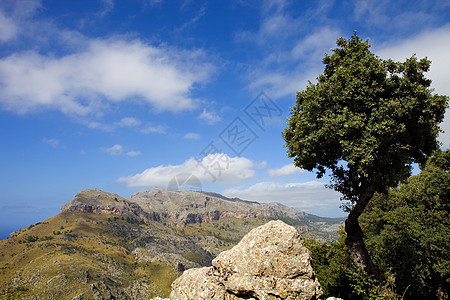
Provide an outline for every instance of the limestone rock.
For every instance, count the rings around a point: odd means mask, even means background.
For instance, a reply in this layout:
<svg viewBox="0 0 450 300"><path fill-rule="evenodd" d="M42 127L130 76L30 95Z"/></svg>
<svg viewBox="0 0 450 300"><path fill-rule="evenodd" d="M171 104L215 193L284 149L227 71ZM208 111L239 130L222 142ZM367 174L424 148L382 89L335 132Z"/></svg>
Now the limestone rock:
<svg viewBox="0 0 450 300"><path fill-rule="evenodd" d="M226 292L218 277L214 276L212 267L204 267L202 268L195 268L185 271L172 285L172 292L169 299L185 300L190 299L229 299L225 297Z"/></svg>
<svg viewBox="0 0 450 300"><path fill-rule="evenodd" d="M197 269L191 269L187 271L173 283L172 288L171 299L175 300L190 299L215 299L219 300L238 299L258 299L262 300L281 299L318 299L322 294L320 286L311 265L310 251L304 247L303 242L296 229L280 221L270 221L270 222L251 231L233 248L218 255L212 262L213 267Z"/></svg>

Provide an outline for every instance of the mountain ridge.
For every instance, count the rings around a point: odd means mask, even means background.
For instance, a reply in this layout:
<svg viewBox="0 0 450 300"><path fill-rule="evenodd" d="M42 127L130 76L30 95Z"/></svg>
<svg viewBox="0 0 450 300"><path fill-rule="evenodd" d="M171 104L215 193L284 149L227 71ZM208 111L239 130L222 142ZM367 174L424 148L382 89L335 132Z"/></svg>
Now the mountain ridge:
<svg viewBox="0 0 450 300"><path fill-rule="evenodd" d="M223 251L231 248L252 229L275 219L280 219L293 226L305 237L312 237L325 241L336 240L337 229L344 219L328 219L310 215L277 203L264 204L238 199L231 199L215 193L167 190L155 188L144 192L135 193L129 198L95 189L81 190L73 199L62 206L60 213L46 220L14 232L6 240L0 240L0 296L13 299L99 299L103 298L138 299L170 295L170 283L186 269L210 266L213 258Z"/></svg>
<svg viewBox="0 0 450 300"><path fill-rule="evenodd" d="M124 214L129 217L134 217L149 221L160 221L164 219L178 220L171 225L185 225L189 223L206 222L219 219L221 217L234 214L238 218L248 218L260 216L267 217L287 217L298 219L316 220L317 223L330 222L342 223L345 218L327 218L305 213L304 211L289 207L278 202L262 203L235 198L229 198L217 193L200 191L171 190L158 188L153 188L146 191L133 193L130 198L125 198L115 194L105 192L98 189L85 189L76 194L73 200L63 205L61 211L80 211L117 214Z"/></svg>

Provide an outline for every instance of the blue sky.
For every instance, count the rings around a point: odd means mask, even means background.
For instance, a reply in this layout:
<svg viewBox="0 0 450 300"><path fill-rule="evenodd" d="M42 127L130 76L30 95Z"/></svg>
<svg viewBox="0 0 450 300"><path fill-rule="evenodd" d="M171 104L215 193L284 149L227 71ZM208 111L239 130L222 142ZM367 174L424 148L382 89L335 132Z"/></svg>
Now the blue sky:
<svg viewBox="0 0 450 300"><path fill-rule="evenodd" d="M276 0L259 1L73 0L16 0L0 0L0 238L14 230L43 220L53 215L81 189L97 188L126 197L155 186L166 187L178 184L261 202L277 201L322 216L343 216L338 194L324 187L327 179L318 181L313 174L292 167L292 160L287 158L281 135L291 108L295 103L295 92L304 89L308 80L314 81L323 69L321 60L340 36L350 37L355 29L362 38L369 38L373 52L383 58L402 60L416 52L419 57L429 56L433 63L429 74L437 93L450 95L448 50L450 46L450 3L446 1L298 1ZM443 134L439 137L445 149L449 147L450 135ZM450 132L448 113L443 128Z"/></svg>

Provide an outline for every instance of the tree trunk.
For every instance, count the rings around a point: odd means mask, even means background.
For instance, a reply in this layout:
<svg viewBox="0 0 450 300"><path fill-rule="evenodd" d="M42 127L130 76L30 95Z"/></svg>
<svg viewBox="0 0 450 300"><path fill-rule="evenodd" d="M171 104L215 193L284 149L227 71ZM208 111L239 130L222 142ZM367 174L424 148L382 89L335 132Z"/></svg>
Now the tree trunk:
<svg viewBox="0 0 450 300"><path fill-rule="evenodd" d="M365 245L363 238L363 232L359 224L358 219L373 196L376 190L375 184L367 189L360 199L351 210L347 219L345 222L345 229L347 236L345 242L349 250L354 263L358 268L370 275L374 275L376 278L380 278L379 270L370 257Z"/></svg>

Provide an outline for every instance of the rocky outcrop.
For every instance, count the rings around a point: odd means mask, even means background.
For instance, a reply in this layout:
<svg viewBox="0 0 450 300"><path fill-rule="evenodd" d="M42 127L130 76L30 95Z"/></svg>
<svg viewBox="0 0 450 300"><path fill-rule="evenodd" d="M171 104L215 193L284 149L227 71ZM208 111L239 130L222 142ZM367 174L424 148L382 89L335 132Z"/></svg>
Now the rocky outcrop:
<svg viewBox="0 0 450 300"><path fill-rule="evenodd" d="M228 198L218 194L196 191L171 190L154 188L147 191L134 193L130 198L124 198L115 194L104 192L98 189L88 189L80 191L73 199L62 207L62 212L81 212L103 214L127 218L135 221L148 223L157 222L170 227L185 227L191 224L211 223L228 218L251 220L258 218L291 220L295 222L298 230L305 232L312 230L326 232L330 226L330 222L335 225L330 234L337 238L337 226L343 223L343 219L327 219L309 215L302 211L291 208L276 202L270 203L260 203L233 198Z"/></svg>
<svg viewBox="0 0 450 300"><path fill-rule="evenodd" d="M219 300L238 299L257 299L261 300L284 299L318 299L322 294L320 286L312 268L310 253L304 246L297 230L281 221L271 221L266 224L252 230L233 248L218 255L212 262L212 267L208 267L186 270L172 285L172 292L169 298L174 300L191 299L215 299Z"/></svg>
<svg viewBox="0 0 450 300"><path fill-rule="evenodd" d="M216 221L222 218L229 217L241 219L253 219L257 217L279 218L288 217L295 219L301 219L305 217L305 213L277 203L264 204L255 202L241 200L236 198L232 199L217 194L195 191L169 190L154 188L147 191L134 193L129 200L140 205L144 211L156 211L173 225L180 226L184 226L191 224Z"/></svg>
<svg viewBox="0 0 450 300"><path fill-rule="evenodd" d="M125 217L143 221L160 221L161 218L158 212L150 211L144 211L138 204L133 202L126 198L121 197L115 194L105 192L98 189L87 189L81 191L75 195L74 199L62 206L61 211L64 212L82 212L102 214L107 214Z"/></svg>

